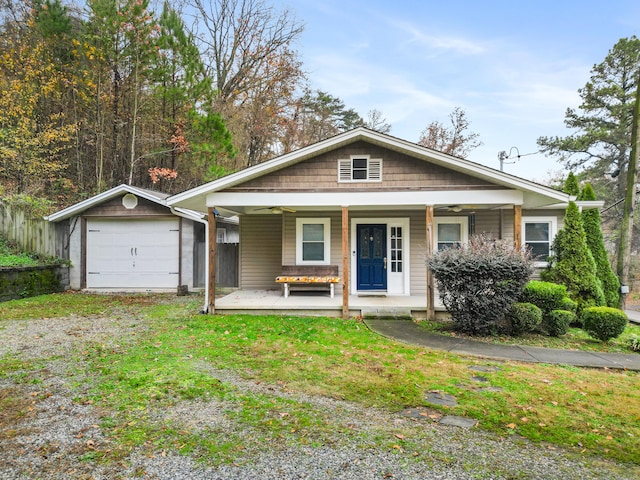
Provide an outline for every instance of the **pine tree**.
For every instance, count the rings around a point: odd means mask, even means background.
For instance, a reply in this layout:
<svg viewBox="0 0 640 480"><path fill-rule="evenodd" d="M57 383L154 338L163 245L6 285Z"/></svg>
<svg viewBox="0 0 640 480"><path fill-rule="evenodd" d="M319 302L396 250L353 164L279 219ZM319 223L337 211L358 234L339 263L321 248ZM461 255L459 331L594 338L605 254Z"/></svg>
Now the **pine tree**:
<svg viewBox="0 0 640 480"><path fill-rule="evenodd" d="M619 296L620 284L610 264L604 243L601 226L601 219L598 209L584 209L582 213L583 226L585 231L587 244L593 256L596 265L597 277L600 279L607 306L617 308L620 300ZM581 193L581 199L587 201L596 200L595 194L590 184L587 183Z"/></svg>
<svg viewBox="0 0 640 480"><path fill-rule="evenodd" d="M553 244L553 255L549 260L549 266L542 274L542 280L565 285L570 298L578 303L578 310L592 306L603 306L605 302L601 284L597 274L595 261L587 244L586 237L578 207L572 200L567 207L564 222L564 227L555 238Z"/></svg>

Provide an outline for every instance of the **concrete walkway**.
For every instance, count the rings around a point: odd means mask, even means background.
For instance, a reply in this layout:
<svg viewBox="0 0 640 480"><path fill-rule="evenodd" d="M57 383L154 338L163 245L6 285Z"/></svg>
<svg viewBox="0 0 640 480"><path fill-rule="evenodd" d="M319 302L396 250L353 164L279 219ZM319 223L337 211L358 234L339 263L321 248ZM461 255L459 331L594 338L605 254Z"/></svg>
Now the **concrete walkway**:
<svg viewBox="0 0 640 480"><path fill-rule="evenodd" d="M366 318L364 321L368 328L381 335L404 343L422 346L433 349L446 351L451 353L503 360L510 360L526 362L569 365L583 367L620 369L640 371L640 353L634 354L626 354L606 353L556 349L526 346L493 344L431 333L422 328L411 320L381 319ZM633 312L634 317L640 319L640 312Z"/></svg>

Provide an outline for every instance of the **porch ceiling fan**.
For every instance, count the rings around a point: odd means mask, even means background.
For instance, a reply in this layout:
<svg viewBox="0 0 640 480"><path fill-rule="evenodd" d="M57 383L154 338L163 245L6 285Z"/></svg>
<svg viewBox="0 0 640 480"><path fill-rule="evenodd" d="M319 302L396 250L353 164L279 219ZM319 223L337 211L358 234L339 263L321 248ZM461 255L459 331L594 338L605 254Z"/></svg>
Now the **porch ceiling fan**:
<svg viewBox="0 0 640 480"><path fill-rule="evenodd" d="M450 205L441 207L439 207L438 210L444 210L450 212L458 213L466 209L467 210L476 210L478 207L474 205L463 205L458 204L454 205Z"/></svg>
<svg viewBox="0 0 640 480"><path fill-rule="evenodd" d="M264 210L270 210L270 213L276 214L280 214L284 212L293 213L297 212L296 211L296 210L286 207L276 206L273 206L269 207L263 207L255 209L255 211Z"/></svg>

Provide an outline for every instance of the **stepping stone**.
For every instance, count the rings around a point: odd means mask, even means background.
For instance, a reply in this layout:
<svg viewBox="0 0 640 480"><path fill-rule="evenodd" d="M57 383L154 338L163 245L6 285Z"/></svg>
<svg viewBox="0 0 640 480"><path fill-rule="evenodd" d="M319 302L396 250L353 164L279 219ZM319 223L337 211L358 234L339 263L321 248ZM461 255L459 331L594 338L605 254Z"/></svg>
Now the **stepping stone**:
<svg viewBox="0 0 640 480"><path fill-rule="evenodd" d="M417 407L419 408L410 408L405 410L400 413L402 416L416 419L431 420L437 420L442 416L424 408Z"/></svg>
<svg viewBox="0 0 640 480"><path fill-rule="evenodd" d="M432 404L444 406L448 406L452 407L457 405L457 399L451 395L441 392L436 391L432 392L429 392L426 397L426 401Z"/></svg>
<svg viewBox="0 0 640 480"><path fill-rule="evenodd" d="M500 370L500 368L499 367L487 366L475 365L474 365L467 367L471 370L488 373L492 373Z"/></svg>
<svg viewBox="0 0 640 480"><path fill-rule="evenodd" d="M481 376L472 376L471 379L477 382L489 382L489 380L487 377Z"/></svg>
<svg viewBox="0 0 640 480"><path fill-rule="evenodd" d="M478 424L477 420L471 418L458 416L445 416L440 419L438 423L442 425L456 426L462 428L470 428L474 427Z"/></svg>
<svg viewBox="0 0 640 480"><path fill-rule="evenodd" d="M504 388L500 387L494 386L491 386L487 387L480 388L476 391L485 392L502 392Z"/></svg>

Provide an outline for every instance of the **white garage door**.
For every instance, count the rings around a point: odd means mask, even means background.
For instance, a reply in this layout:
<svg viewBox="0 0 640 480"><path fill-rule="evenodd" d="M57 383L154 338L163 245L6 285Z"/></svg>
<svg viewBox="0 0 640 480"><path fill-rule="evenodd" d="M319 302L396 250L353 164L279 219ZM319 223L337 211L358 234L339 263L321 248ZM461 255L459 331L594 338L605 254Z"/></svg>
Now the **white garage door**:
<svg viewBox="0 0 640 480"><path fill-rule="evenodd" d="M179 281L179 221L176 217L167 219L88 219L86 241L86 288L156 289L176 288Z"/></svg>

